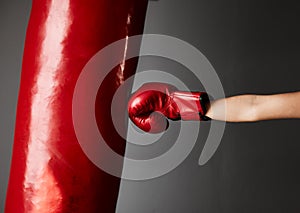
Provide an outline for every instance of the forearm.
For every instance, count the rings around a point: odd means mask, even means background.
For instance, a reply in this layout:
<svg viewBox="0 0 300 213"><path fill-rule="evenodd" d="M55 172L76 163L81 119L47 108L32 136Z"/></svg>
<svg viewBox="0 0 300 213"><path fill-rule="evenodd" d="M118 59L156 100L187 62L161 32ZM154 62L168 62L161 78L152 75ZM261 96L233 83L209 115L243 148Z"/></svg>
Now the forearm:
<svg viewBox="0 0 300 213"><path fill-rule="evenodd" d="M255 107L258 121L259 120L281 119L294 118L300 118L300 92L293 92L289 93L271 95L257 96L258 97L256 101Z"/></svg>
<svg viewBox="0 0 300 213"><path fill-rule="evenodd" d="M255 121L256 119L255 103L257 96L255 95L240 95L238 96L234 96L222 99L219 99L211 102L210 106L207 111L206 116L212 118L210 119L232 122L246 122Z"/></svg>
<svg viewBox="0 0 300 213"><path fill-rule="evenodd" d="M249 122L254 121L275 119L292 118L300 118L300 92L289 93L272 95L244 95L234 96L227 98L217 100L212 102L206 114L206 116L216 120L221 120L231 122Z"/></svg>

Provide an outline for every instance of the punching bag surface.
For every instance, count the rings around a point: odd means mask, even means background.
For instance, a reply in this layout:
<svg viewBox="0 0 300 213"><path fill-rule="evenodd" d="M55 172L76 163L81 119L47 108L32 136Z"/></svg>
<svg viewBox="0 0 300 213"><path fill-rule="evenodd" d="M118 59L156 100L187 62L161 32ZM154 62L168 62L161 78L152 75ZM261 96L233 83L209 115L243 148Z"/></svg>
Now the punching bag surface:
<svg viewBox="0 0 300 213"><path fill-rule="evenodd" d="M147 0L33 0L31 14L26 37L18 104L12 162L5 209L5 213L67 213L76 212L85 213L102 212L109 213L115 211L119 188L120 179L106 173L93 164L83 152L77 140L72 121L72 98L76 82L84 66L94 54L114 41L142 33L147 5ZM114 130L109 113L112 96L124 80L135 73L137 59L135 58L117 66L113 69L100 87L96 102L97 109L95 113L99 128L106 136L106 142L118 153L124 153L125 147L125 142ZM124 46L124 55L128 49Z"/></svg>

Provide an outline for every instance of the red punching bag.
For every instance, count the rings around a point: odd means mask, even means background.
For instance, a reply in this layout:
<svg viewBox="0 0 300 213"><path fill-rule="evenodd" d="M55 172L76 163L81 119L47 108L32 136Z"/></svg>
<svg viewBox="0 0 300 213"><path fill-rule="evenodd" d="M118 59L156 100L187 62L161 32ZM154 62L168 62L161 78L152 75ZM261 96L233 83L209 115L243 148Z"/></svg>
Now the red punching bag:
<svg viewBox="0 0 300 213"><path fill-rule="evenodd" d="M115 41L133 35L142 34L148 0L33 0L30 19L27 31L23 61L20 90L19 94L12 162L5 209L5 213L57 213L78 212L83 213L102 212L106 213L115 212L120 182L120 178L109 175L93 164L83 152L77 140L72 121L72 97L77 80L83 68L93 55L106 46ZM124 153L125 143L115 130L109 115L112 96L124 80L135 73L137 57L117 66L112 70L101 86L98 92L95 115L98 122L98 128L106 137L105 141L118 153ZM125 46L124 53L128 50Z"/></svg>

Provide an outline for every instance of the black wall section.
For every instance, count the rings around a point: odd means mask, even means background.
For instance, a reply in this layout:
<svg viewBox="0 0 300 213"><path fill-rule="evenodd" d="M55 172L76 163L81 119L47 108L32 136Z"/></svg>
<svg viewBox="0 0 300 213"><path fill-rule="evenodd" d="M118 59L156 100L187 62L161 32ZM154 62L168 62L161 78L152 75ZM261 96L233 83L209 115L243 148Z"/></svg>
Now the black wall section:
<svg viewBox="0 0 300 213"><path fill-rule="evenodd" d="M300 143L299 134L300 120L282 120L251 123L227 124L221 144L214 156L205 166L201 167L197 164L209 127L206 123L201 126L200 135L196 145L191 154L179 167L166 175L152 180L136 182L132 181L123 181L118 209L120 213L141 212L145 213L186 212L216 213L267 212L296 212L300 210L299 200L300 185L299 158ZM300 90L300 50L299 7L296 2L288 1L284 2L276 1L247 1L229 0L225 1L191 0L184 1L178 0L163 0L156 2L150 2L145 33L158 33L177 37L190 43L198 48L210 61L216 70L222 82L227 96L249 93L267 94ZM176 65L163 59L149 58L141 61L140 70L163 68L169 73L179 75L181 70L182 79L187 79L187 71ZM193 89L200 86L191 78L190 84ZM133 147L128 147L127 152L131 154L139 150ZM160 150L151 150L159 154ZM170 146L169 141L166 146Z"/></svg>

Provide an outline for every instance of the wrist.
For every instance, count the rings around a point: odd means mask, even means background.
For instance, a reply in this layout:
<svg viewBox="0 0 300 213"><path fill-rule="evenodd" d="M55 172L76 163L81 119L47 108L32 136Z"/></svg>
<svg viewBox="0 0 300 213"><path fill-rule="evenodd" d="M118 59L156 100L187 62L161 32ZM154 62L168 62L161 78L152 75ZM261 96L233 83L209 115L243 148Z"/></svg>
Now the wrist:
<svg viewBox="0 0 300 213"><path fill-rule="evenodd" d="M210 99L208 94L204 92L200 92L199 99L200 104L202 108L202 114L198 114L200 115L200 120L206 121L211 120L211 119L207 113L210 108L211 104Z"/></svg>

